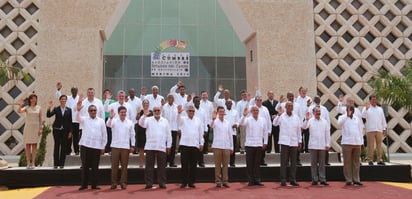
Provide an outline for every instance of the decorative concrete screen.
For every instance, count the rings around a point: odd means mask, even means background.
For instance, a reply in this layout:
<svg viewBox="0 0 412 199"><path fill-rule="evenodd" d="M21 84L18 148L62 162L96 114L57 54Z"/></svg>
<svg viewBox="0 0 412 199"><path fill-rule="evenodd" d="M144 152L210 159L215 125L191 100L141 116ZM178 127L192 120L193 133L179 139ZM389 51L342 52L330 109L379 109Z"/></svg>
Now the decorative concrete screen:
<svg viewBox="0 0 412 199"><path fill-rule="evenodd" d="M361 110L372 90L368 83L371 78L380 68L395 74L400 74L400 70L404 65L406 60L412 59L412 0L313 0L314 6L314 19L317 66L317 91L325 105L331 111L332 133L332 147L337 151L342 150L339 145L341 133L337 125L337 118L338 114L335 108L340 94L349 95L355 98L356 104ZM396 110L389 106L388 111L389 148L390 152L412 152L411 122L412 118L403 110Z"/></svg>
<svg viewBox="0 0 412 199"><path fill-rule="evenodd" d="M0 54L3 58L7 58L8 62L13 65L21 68L35 79L35 72L37 52L38 47L37 40L37 35L39 28L39 0L2 0L0 3ZM19 153L24 149L23 138L22 134L24 125L24 118L14 111L17 110L17 103L19 99L26 97L33 91L35 81L31 82L14 81L12 80L1 86L0 103L0 154L14 155Z"/></svg>

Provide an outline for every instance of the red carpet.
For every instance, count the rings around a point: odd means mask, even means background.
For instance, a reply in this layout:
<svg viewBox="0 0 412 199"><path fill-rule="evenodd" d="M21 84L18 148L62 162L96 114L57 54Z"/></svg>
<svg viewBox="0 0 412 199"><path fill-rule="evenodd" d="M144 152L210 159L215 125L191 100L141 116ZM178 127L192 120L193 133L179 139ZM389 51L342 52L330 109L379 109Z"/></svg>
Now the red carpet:
<svg viewBox="0 0 412 199"><path fill-rule="evenodd" d="M194 198L198 199L207 198L225 199L256 198L293 198L306 199L315 198L319 199L327 198L340 199L355 198L370 199L383 198L387 199L412 198L411 189L397 187L377 182L363 182L364 186L360 187L349 186L345 186L344 182L329 182L330 186L327 187L313 186L308 182L300 182L300 187L281 187L279 183L269 182L265 182L263 187L248 187L246 183L230 183L231 188L215 188L214 184L210 183L197 183L195 189L189 188L181 189L178 184L167 184L167 189L159 189L145 190L143 185L129 185L126 190L112 190L106 185L100 187L103 189L97 191L91 190L77 191L78 187L70 186L52 187L36 197L40 199L63 198L83 198L90 199L94 198L105 199L120 199L127 198L152 199L165 198L169 199L178 198ZM412 188L412 184L407 184L407 187Z"/></svg>

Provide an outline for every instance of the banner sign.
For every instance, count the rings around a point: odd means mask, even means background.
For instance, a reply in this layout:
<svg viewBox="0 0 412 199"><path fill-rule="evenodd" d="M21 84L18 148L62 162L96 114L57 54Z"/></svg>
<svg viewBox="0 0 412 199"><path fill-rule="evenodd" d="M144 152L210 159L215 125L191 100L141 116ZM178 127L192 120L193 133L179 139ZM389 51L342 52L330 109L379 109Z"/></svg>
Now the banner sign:
<svg viewBox="0 0 412 199"><path fill-rule="evenodd" d="M190 53L184 52L151 52L151 76L154 77L190 77Z"/></svg>

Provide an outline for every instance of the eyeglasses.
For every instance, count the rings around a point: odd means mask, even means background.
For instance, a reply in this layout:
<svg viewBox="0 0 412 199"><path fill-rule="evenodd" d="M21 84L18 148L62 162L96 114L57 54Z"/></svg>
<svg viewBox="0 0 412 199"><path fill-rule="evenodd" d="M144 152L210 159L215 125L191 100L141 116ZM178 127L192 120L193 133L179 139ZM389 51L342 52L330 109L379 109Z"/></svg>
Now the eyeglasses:
<svg viewBox="0 0 412 199"><path fill-rule="evenodd" d="M94 109L90 109L89 112L96 112L98 110Z"/></svg>

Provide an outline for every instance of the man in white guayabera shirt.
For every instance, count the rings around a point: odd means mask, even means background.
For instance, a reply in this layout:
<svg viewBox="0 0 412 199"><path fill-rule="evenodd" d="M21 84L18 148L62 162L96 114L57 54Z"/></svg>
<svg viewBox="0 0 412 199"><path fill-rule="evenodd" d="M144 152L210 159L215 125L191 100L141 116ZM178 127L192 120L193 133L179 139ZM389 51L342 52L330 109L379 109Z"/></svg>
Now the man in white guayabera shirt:
<svg viewBox="0 0 412 199"><path fill-rule="evenodd" d="M377 157L377 165L386 165L382 160L382 149L381 145L383 136L386 136L387 132L386 131L387 126L385 116L382 108L377 105L377 97L373 95L369 97L369 102L366 103L364 108L362 112L362 117L366 119L367 145L368 151L367 158L369 162L369 165L373 165L373 156L375 147L374 146L376 143Z"/></svg>
<svg viewBox="0 0 412 199"><path fill-rule="evenodd" d="M139 121L139 125L146 129L146 143L144 149L146 153L145 181L146 185L145 189L149 189L153 188L154 166L155 158L157 161L157 181L160 188L165 189L166 187L166 174L167 154L170 154L171 147L172 143L172 139L170 127L169 123L166 118L161 117L161 107L155 106L153 109L153 117L147 117L147 115L142 116Z"/></svg>
<svg viewBox="0 0 412 199"><path fill-rule="evenodd" d="M121 172L120 185L122 189L126 189L127 183L127 170L129 159L129 153L134 153L135 137L134 122L126 117L128 110L123 106L119 106L116 111L118 112L118 118L115 117L115 110L112 109L110 112L110 116L106 124L106 125L112 129L112 139L110 147L111 147L111 158L112 162L111 179L111 189L116 189L118 182L118 173L119 161L121 165Z"/></svg>

